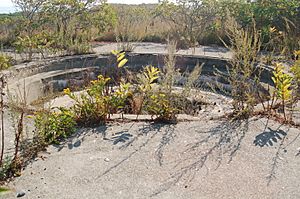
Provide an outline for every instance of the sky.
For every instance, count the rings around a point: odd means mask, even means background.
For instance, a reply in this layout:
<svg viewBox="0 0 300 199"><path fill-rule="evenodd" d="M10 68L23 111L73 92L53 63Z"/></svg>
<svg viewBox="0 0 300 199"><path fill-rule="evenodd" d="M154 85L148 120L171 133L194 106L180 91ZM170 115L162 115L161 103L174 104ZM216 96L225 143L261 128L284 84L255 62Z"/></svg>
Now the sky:
<svg viewBox="0 0 300 199"><path fill-rule="evenodd" d="M15 7L14 9L13 4L11 1L11 0L0 0L0 13L7 13L15 11ZM109 3L120 3L133 4L150 3L158 3L158 0L108 0Z"/></svg>

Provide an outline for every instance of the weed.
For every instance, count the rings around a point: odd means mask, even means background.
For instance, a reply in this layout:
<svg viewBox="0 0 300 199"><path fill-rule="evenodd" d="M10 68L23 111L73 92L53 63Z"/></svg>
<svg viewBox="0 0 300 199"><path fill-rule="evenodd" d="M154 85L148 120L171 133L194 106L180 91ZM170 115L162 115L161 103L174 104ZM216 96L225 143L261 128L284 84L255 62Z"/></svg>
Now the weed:
<svg viewBox="0 0 300 199"><path fill-rule="evenodd" d="M144 106L146 111L153 116L156 116L156 119L160 121L171 121L176 119L175 115L176 109L172 107L171 99L169 98L172 87L169 92L162 92L158 90L154 87L155 83L155 82L159 77L160 72L159 69L152 66L147 66L144 70L144 72L138 75L139 83L140 83L139 88L139 89L142 94L142 103L139 103ZM141 112L142 107L140 107L140 111L138 112Z"/></svg>
<svg viewBox="0 0 300 199"><path fill-rule="evenodd" d="M146 66L143 72L144 73L138 74L138 81L140 85L139 84L139 88L143 93L147 93L151 91L155 83L155 82L159 77L160 72L159 69L152 66Z"/></svg>
<svg viewBox="0 0 300 199"><path fill-rule="evenodd" d="M172 89L173 86L175 81L175 77L178 76L178 72L175 67L176 61L176 57L175 55L176 51L176 47L177 43L174 41L169 41L168 46L168 54L165 58L164 62L164 66L161 74L162 78L162 83L161 83L165 92L170 93L171 93Z"/></svg>
<svg viewBox="0 0 300 199"><path fill-rule="evenodd" d="M146 102L146 109L150 115L151 114L152 116L156 116L156 120L165 122L172 121L176 120L176 115L177 109L172 106L172 103L170 99L167 94L159 92L155 93L153 93Z"/></svg>
<svg viewBox="0 0 300 199"><path fill-rule="evenodd" d="M295 92L296 90L295 96L299 98L300 96L300 50L296 51L295 51L294 55L296 59L295 63L294 64L291 68L291 72L293 73L294 79L296 85Z"/></svg>
<svg viewBox="0 0 300 199"><path fill-rule="evenodd" d="M229 38L230 42L230 46L225 43L223 44L233 52L233 57L230 62L230 67L227 68L228 76L225 77L231 86L231 95L233 99L233 104L234 112L238 115L243 115L245 116L250 115L253 110L255 103L256 96L259 89L260 70L256 65L259 51L261 46L260 35L255 27L255 22L252 29L244 29L236 22L234 18L228 16L226 27L226 33Z"/></svg>
<svg viewBox="0 0 300 199"><path fill-rule="evenodd" d="M59 139L65 138L69 136L75 132L76 128L75 129L76 124L73 113L70 110L62 108L59 108L59 111L38 111L35 115L35 121L36 133L44 140L42 140L45 144L49 144L58 143Z"/></svg>
<svg viewBox="0 0 300 199"><path fill-rule="evenodd" d="M276 63L275 68L273 72L273 76L272 79L274 83L275 87L275 92L274 97L280 99L282 104L282 108L284 116L284 119L287 120L285 107L286 107L287 102L291 99L292 95L292 89L291 89L293 78L292 76L286 73L284 73L284 67L282 64L278 63Z"/></svg>
<svg viewBox="0 0 300 199"><path fill-rule="evenodd" d="M10 68L12 64L12 57L11 57L4 55L0 55L0 70L4 70Z"/></svg>
<svg viewBox="0 0 300 199"><path fill-rule="evenodd" d="M112 93L109 100L109 105L110 103L111 108L117 110L114 112L119 112L120 110L124 110L125 106L126 106L126 102L127 102L130 96L132 96L132 91L131 93L130 88L131 84L129 83L123 83L121 82L118 88L114 91ZM110 113L112 111L111 109Z"/></svg>
<svg viewBox="0 0 300 199"><path fill-rule="evenodd" d="M76 102L71 108L72 112L73 110L75 120L78 124L87 125L95 124L103 122L106 120L109 113L109 107L108 103L109 101L108 92L106 89L106 85L110 78L105 78L100 75L97 80L92 81L92 85L88 89L86 93L82 93L78 96L73 93L71 93L70 89L65 89L63 92Z"/></svg>
<svg viewBox="0 0 300 199"><path fill-rule="evenodd" d="M190 94L191 90L193 87L195 83L199 78L201 74L202 70L202 68L204 64L201 64L201 66L198 62L197 64L193 70L189 75L187 78L187 80L184 86L184 88L182 92L182 94L184 97L188 97Z"/></svg>
<svg viewBox="0 0 300 199"><path fill-rule="evenodd" d="M0 168L0 181L2 181L10 177L11 177L11 164L12 160L11 158L7 156L7 157L4 158L2 164Z"/></svg>

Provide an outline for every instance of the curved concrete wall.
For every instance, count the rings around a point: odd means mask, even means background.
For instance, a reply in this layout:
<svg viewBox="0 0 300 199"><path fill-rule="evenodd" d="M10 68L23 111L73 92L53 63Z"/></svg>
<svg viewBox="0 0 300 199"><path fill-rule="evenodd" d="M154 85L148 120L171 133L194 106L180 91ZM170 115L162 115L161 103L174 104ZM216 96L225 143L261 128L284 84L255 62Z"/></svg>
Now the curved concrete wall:
<svg viewBox="0 0 300 199"><path fill-rule="evenodd" d="M10 78L9 85L11 88L15 88L19 85L25 85L25 88L33 94L29 94L29 101L33 101L45 95L45 86L50 82L53 86L58 88L53 91L61 91L64 87L68 87L70 82L62 82L72 79L83 81L79 78L85 74L89 74L91 79L95 78L100 73L109 74L113 72L112 67L115 63L115 57L107 55L106 56L93 54L93 55L72 56L47 60L14 66L12 70L7 73ZM207 81L207 76L214 76L215 68L223 72L227 72L227 65L229 65L228 60L211 57L187 55L176 55L176 67L183 71L191 71L197 63L201 64L204 63L202 70L202 80ZM127 64L129 69L133 71L140 71L145 65L152 65L160 68L163 67L166 54L144 54L130 53L126 56L129 60ZM262 82L272 85L271 74L271 69L263 68L262 75Z"/></svg>

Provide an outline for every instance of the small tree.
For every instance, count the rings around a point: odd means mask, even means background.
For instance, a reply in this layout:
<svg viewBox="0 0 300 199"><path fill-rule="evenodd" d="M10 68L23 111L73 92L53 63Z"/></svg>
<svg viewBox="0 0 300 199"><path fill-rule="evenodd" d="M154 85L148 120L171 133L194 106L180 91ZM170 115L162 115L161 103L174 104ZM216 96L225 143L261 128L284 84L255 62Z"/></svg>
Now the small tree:
<svg viewBox="0 0 300 199"><path fill-rule="evenodd" d="M215 16L215 9L211 6L210 1L206 0L176 0L176 4L167 0L163 0L160 4L157 9L157 15L162 17L166 21L169 23L172 28L173 35L172 36L176 37L185 42L190 46L194 47L198 44L198 40L202 35L208 26L210 26Z"/></svg>
<svg viewBox="0 0 300 199"><path fill-rule="evenodd" d="M12 1L21 11L22 18L19 27L20 33L22 33L26 36L22 39L27 38L27 43L26 47L28 48L28 60L31 61L33 53L33 48L34 46L31 40L34 34L34 30L38 27L40 26L41 20L38 16L42 8L46 1L47 0L12 0ZM25 40L22 42L25 43Z"/></svg>

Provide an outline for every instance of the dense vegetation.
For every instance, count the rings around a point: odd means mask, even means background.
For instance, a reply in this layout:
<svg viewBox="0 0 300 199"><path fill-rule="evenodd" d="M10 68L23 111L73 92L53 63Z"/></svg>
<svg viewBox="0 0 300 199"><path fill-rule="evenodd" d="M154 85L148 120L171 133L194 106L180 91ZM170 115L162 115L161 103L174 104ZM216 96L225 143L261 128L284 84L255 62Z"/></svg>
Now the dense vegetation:
<svg viewBox="0 0 300 199"><path fill-rule="evenodd" d="M259 0L255 1L239 0L178 0L174 3L166 0L157 5L128 5L108 4L104 1L90 0L33 0L29 1L21 0L14 0L15 5L21 9L19 13L8 15L1 15L0 20L1 36L0 41L1 45L14 47L18 50L29 52L29 60L32 49L37 49L41 51L45 48L53 50L66 49L72 53L84 53L90 50L89 45L91 41L97 40L130 42L131 41L146 41L161 42L170 39L175 39L180 47L191 47L201 44L221 44L219 37L228 42L226 35L226 23L227 15L231 16L244 28L251 26L255 20L257 30L261 32L263 46L270 50L283 53L290 54L299 47L300 2L296 0ZM276 46L271 44L276 42Z"/></svg>

